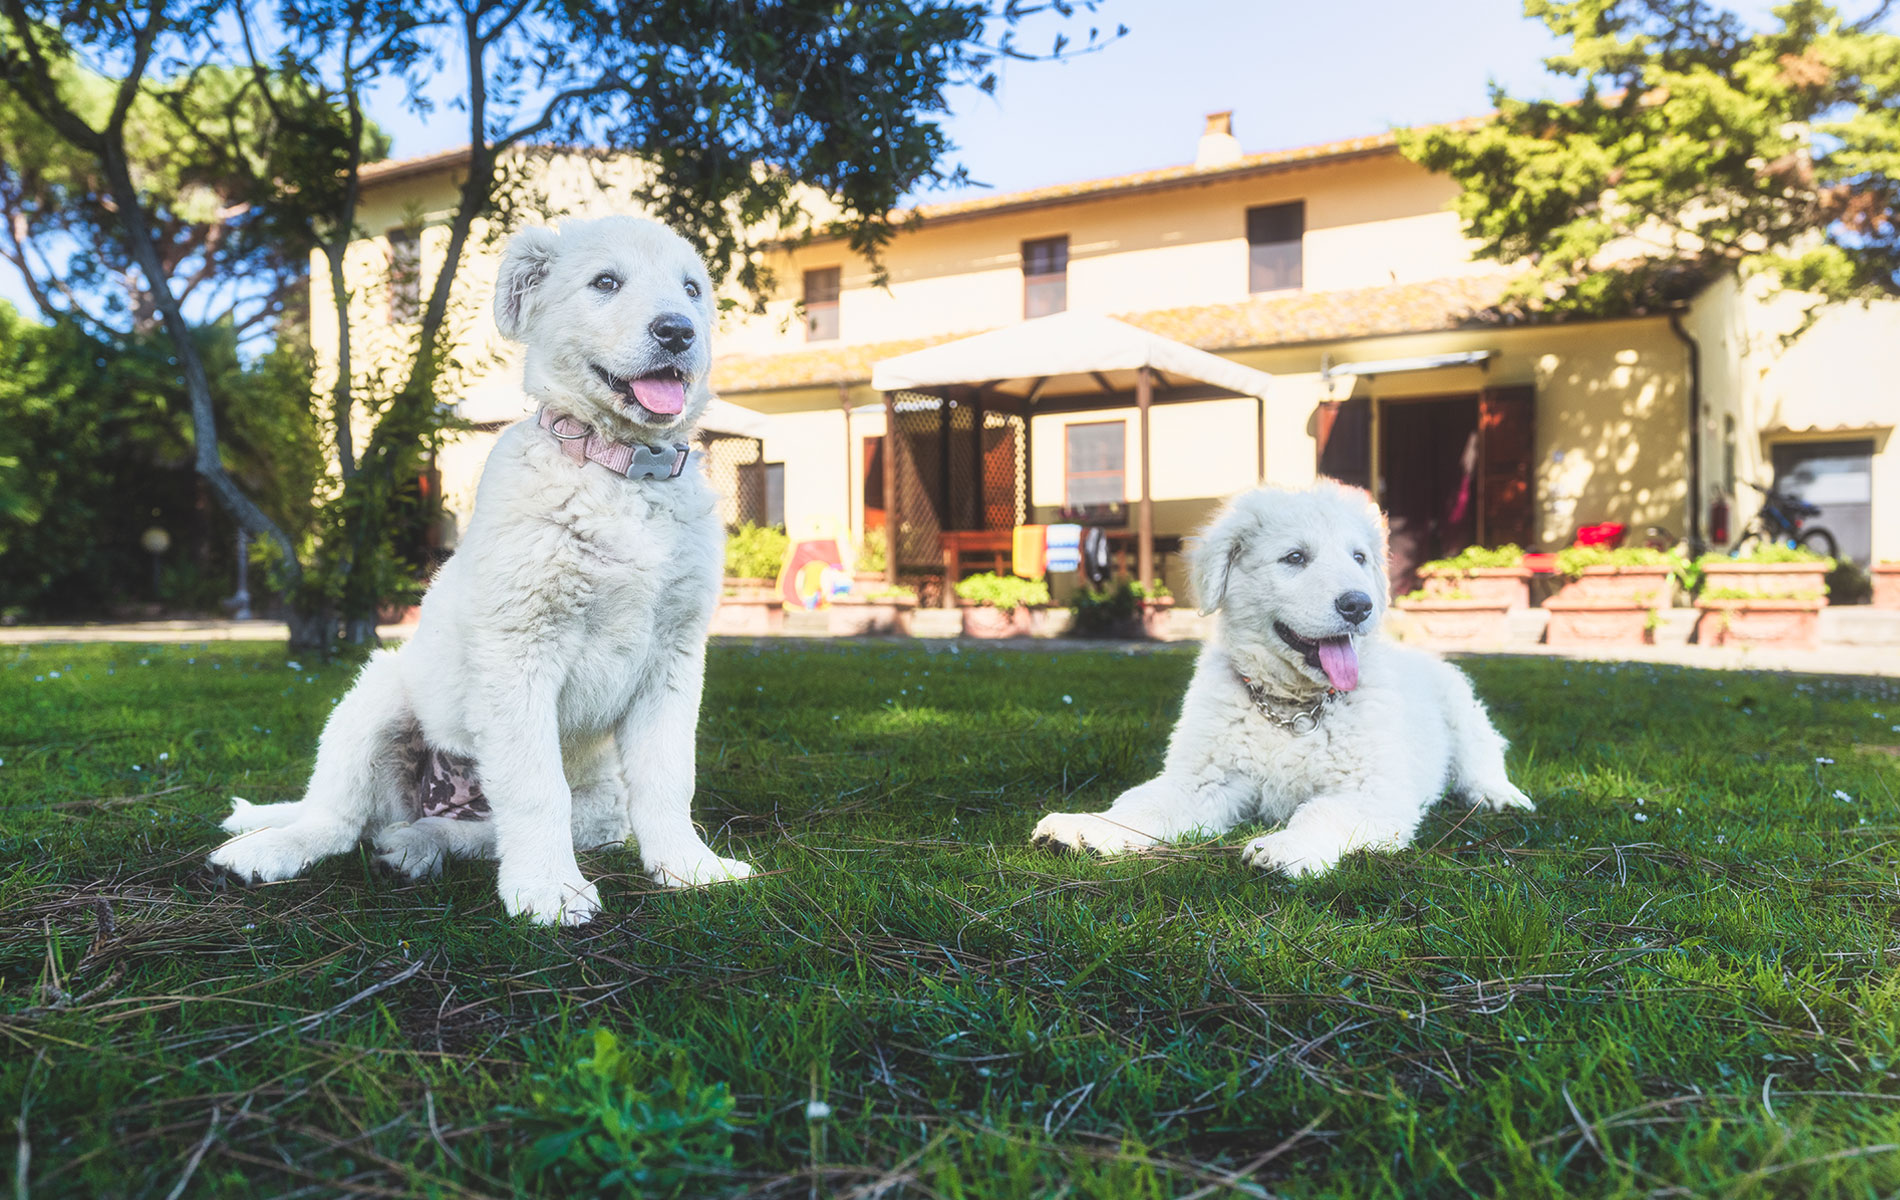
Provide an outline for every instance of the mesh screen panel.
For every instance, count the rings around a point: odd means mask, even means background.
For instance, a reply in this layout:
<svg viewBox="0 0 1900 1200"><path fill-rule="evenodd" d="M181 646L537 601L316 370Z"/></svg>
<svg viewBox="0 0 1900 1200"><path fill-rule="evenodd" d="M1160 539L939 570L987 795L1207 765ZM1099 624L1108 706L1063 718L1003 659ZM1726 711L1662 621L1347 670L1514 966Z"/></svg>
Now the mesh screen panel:
<svg viewBox="0 0 1900 1200"><path fill-rule="evenodd" d="M982 408L973 393L963 392L946 397L916 392L900 392L893 395L894 429L887 446L894 452L899 524L896 540L899 570L926 571L942 569L942 531L1005 530L1023 522L1027 513L1027 450L1023 418L1016 413Z"/></svg>
<svg viewBox="0 0 1900 1200"><path fill-rule="evenodd" d="M766 490L762 439L740 435L701 432L700 447L705 456L708 475L718 495L721 519L729 530L747 522L760 526L766 522Z"/></svg>

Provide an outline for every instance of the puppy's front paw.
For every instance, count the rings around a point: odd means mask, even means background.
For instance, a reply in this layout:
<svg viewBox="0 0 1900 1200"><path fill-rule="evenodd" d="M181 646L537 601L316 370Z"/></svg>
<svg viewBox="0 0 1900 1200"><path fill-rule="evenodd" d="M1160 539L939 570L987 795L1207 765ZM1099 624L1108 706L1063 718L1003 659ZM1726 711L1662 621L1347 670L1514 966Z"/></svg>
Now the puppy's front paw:
<svg viewBox="0 0 1900 1200"><path fill-rule="evenodd" d="M1310 833L1283 830L1251 840L1242 850L1242 859L1245 864L1265 870L1276 870L1295 877L1323 874L1337 864L1341 856L1340 848L1332 840L1316 838Z"/></svg>
<svg viewBox="0 0 1900 1200"><path fill-rule="evenodd" d="M690 861L653 864L648 870L648 875L655 883L674 888L696 887L743 880L752 874L752 866L742 861L710 854Z"/></svg>
<svg viewBox="0 0 1900 1200"><path fill-rule="evenodd" d="M281 828L262 828L236 836L213 850L207 858L213 868L227 871L245 883L269 883L295 878L323 854L315 849L308 838L293 829Z"/></svg>
<svg viewBox="0 0 1900 1200"><path fill-rule="evenodd" d="M1493 784L1477 785L1471 788L1469 794L1474 803L1483 806L1492 811L1501 811L1512 808L1534 811L1535 805L1528 795L1507 781L1501 780Z"/></svg>
<svg viewBox="0 0 1900 1200"><path fill-rule="evenodd" d="M1090 851L1107 857L1144 849L1155 844L1155 838L1098 814L1053 813L1046 816L1039 822L1032 833L1031 843L1076 851Z"/></svg>
<svg viewBox="0 0 1900 1200"><path fill-rule="evenodd" d="M577 877L571 880L546 880L514 885L503 883L499 889L505 910L510 916L527 915L535 924L577 926L590 921L600 910L600 902L595 885Z"/></svg>

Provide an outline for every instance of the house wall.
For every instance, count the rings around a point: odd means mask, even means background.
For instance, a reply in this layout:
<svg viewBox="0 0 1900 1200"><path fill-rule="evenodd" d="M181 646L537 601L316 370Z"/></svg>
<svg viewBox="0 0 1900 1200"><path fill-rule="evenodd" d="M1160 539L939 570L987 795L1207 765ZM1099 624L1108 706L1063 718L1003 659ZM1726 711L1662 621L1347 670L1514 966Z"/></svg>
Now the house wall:
<svg viewBox="0 0 1900 1200"><path fill-rule="evenodd" d="M1776 290L1766 279L1722 280L1697 299L1685 324L1703 347L1705 477L1711 490L1726 485L1723 448L1727 420L1735 421L1735 476L1731 533L1738 533L1759 509L1761 495L1745 483L1767 485L1773 479L1772 452L1776 444L1807 441L1872 440L1872 548L1874 561L1900 560L1900 443L1892 435L1900 417L1900 301L1886 300L1815 307L1812 296Z"/></svg>
<svg viewBox="0 0 1900 1200"><path fill-rule="evenodd" d="M1303 290L1322 291L1430 280L1480 271L1448 205L1456 187L1393 154L1142 194L1111 195L1058 206L931 222L900 235L882 254L889 286L878 287L870 264L851 258L840 240L814 244L777 256L771 265L780 287L760 317L734 317L721 336L725 353L761 354L824 345L890 341L992 328L1021 320L1023 300L1020 248L1022 241L1065 234L1069 237L1068 309L1106 314L1245 300L1248 294L1247 208L1304 199ZM796 311L806 269L841 267L840 336L835 342L808 343Z"/></svg>
<svg viewBox="0 0 1900 1200"><path fill-rule="evenodd" d="M1530 385L1534 388L1536 548L1568 546L1577 526L1615 520L1637 530L1656 524L1682 535L1686 524L1687 384L1685 352L1661 317L1555 326L1482 329L1332 343L1326 346L1244 351L1230 357L1275 375L1275 395L1268 401L1268 480L1295 487L1312 481L1317 454L1315 408L1323 400L1366 394L1374 400L1373 465L1375 484L1381 474L1377 425L1384 403L1416 398L1475 393L1488 386ZM1339 364L1478 352L1495 353L1485 366L1414 371L1352 380L1350 388L1322 383L1319 368L1322 352Z"/></svg>

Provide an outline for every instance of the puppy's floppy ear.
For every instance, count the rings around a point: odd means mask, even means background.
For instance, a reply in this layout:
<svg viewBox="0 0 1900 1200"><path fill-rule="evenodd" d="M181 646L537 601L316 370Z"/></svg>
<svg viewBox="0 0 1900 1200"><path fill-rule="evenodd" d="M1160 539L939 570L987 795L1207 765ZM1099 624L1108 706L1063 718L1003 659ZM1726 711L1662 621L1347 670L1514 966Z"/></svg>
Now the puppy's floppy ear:
<svg viewBox="0 0 1900 1200"><path fill-rule="evenodd" d="M515 234L510 240L498 274L494 299L494 313L498 331L511 340L522 341L541 285L549 273L558 245L559 236L553 230L543 227L528 227Z"/></svg>
<svg viewBox="0 0 1900 1200"><path fill-rule="evenodd" d="M1245 547L1245 536L1253 524L1251 518L1237 505L1230 504L1207 526L1189 549L1190 578L1199 602L1199 613L1207 615L1219 610L1224 602L1230 573L1235 560Z"/></svg>

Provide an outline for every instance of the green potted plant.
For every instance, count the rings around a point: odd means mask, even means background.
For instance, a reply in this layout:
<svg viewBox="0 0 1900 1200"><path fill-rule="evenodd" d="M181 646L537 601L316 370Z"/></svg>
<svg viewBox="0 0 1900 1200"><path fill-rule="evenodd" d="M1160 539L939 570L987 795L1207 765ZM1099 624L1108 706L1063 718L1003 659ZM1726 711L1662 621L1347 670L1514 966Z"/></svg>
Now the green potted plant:
<svg viewBox="0 0 1900 1200"><path fill-rule="evenodd" d="M769 633L783 625L783 608L776 581L791 547L788 535L778 527L743 523L728 535L725 551L725 576L719 605L715 612L711 629L712 633L740 635Z"/></svg>
<svg viewBox="0 0 1900 1200"><path fill-rule="evenodd" d="M1517 545L1509 544L1495 548L1471 547L1450 558L1431 561L1418 567L1421 588L1394 601L1394 608L1403 613L1403 629L1432 642L1457 645L1498 644L1505 640L1507 612L1528 607L1530 570L1523 565L1524 551Z"/></svg>
<svg viewBox="0 0 1900 1200"><path fill-rule="evenodd" d="M828 632L834 636L854 636L876 634L909 634L912 617L917 606L917 595L911 587L886 585L868 589L862 592L834 598L828 611Z"/></svg>
<svg viewBox="0 0 1900 1200"><path fill-rule="evenodd" d="M888 545L886 534L882 528L865 530L860 542L853 568L855 590L877 589L887 583Z"/></svg>
<svg viewBox="0 0 1900 1200"><path fill-rule="evenodd" d="M1418 568L1422 591L1427 595L1457 592L1475 601L1501 600L1511 610L1528 608L1530 571L1524 564L1524 551L1517 544L1506 544L1495 548L1469 547L1452 557L1428 562Z"/></svg>
<svg viewBox="0 0 1900 1200"><path fill-rule="evenodd" d="M1833 559L1806 550L1774 544L1761 546L1741 558L1707 554L1696 561L1702 585L1694 603L1698 611L1696 639L1700 645L1813 649L1818 643L1820 610L1828 604L1826 578L1836 565Z"/></svg>
<svg viewBox="0 0 1900 1200"><path fill-rule="evenodd" d="M964 636L978 638L997 638L1031 636L1033 628L1031 608L1047 607L1051 598L1046 581L1025 579L1012 575L985 572L960 581L954 586L962 611Z"/></svg>
<svg viewBox="0 0 1900 1200"><path fill-rule="evenodd" d="M725 550L725 570L724 591L730 595L753 599L758 592L776 593L778 578L790 549L790 539L784 530L776 526L761 526L747 522L741 524L728 535Z"/></svg>
<svg viewBox="0 0 1900 1200"><path fill-rule="evenodd" d="M1542 605L1549 615L1545 640L1551 645L1641 644L1651 641L1661 620L1650 615L1671 606L1677 581L1688 566L1679 554L1640 547L1571 546L1555 555L1554 568L1568 582Z"/></svg>

